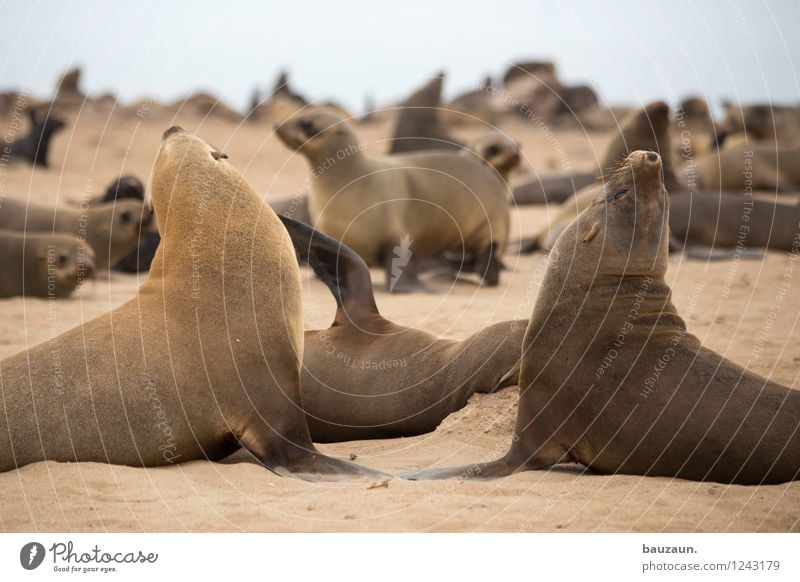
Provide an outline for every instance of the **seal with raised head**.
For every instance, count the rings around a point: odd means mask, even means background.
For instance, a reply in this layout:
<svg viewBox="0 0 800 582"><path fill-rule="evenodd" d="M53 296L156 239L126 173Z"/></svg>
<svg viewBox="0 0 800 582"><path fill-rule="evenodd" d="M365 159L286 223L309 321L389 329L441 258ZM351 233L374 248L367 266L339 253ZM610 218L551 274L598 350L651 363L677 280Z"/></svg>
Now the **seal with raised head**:
<svg viewBox="0 0 800 582"><path fill-rule="evenodd" d="M661 179L661 160L656 152L633 152L609 179L594 204L563 232L554 248L523 344L518 415L514 439L508 453L498 461L457 469L435 470L414 474L411 478L495 478L526 470L543 469L564 462L579 463L598 473L660 476L738 484L765 484L786 482L800 478L800 392L777 384L748 371L708 349L690 332L671 301L671 291L665 279L668 261L668 197Z"/></svg>
<svg viewBox="0 0 800 582"><path fill-rule="evenodd" d="M76 236L90 244L96 255L96 268L101 269L108 269L138 246L140 233L149 230L152 219L152 213L141 200L121 200L117 202L94 205L87 204L80 208L61 206L54 207L10 198L6 198L0 206L0 228L28 233L62 233Z"/></svg>
<svg viewBox="0 0 800 582"><path fill-rule="evenodd" d="M81 283L92 275L94 268L94 252L89 245L73 236L57 234L24 234L14 231L0 230L0 268L3 272L0 276L0 297L24 296L29 297L65 297L71 294Z"/></svg>
<svg viewBox="0 0 800 582"><path fill-rule="evenodd" d="M40 117L35 108L29 108L28 114L31 125L30 131L24 136L9 142L4 139L1 149L11 160L24 160L35 166L48 167L48 160L52 136L66 126L64 121L53 115L48 114L44 118Z"/></svg>
<svg viewBox="0 0 800 582"><path fill-rule="evenodd" d="M157 466L200 459L219 460L243 446L264 466L278 474L314 480L383 475L321 454L311 442L300 398L300 374L303 346L302 311L299 269L288 234L277 217L216 148L177 127L168 129L153 168L151 196L162 238L153 266L136 296L116 309L58 337L0 362L3 391L0 419L0 470L8 470L38 461L89 461L136 466Z"/></svg>
<svg viewBox="0 0 800 582"><path fill-rule="evenodd" d="M412 291L424 288L415 276L422 261L449 252L474 258L474 270L488 287L497 285L502 264L499 259L507 240L510 218L506 187L488 167L474 156L438 151L389 156L372 156L367 154L352 129L338 116L327 110L308 109L277 128L277 133L286 145L302 153L313 167L309 208L312 225L351 248L370 265L383 266L386 271L386 286L391 291Z"/></svg>
<svg viewBox="0 0 800 582"><path fill-rule="evenodd" d="M508 183L509 173L521 163L521 149L519 144L506 135L498 131L488 131L480 134L468 141L460 153L464 155L475 155L492 169L504 183Z"/></svg>
<svg viewBox="0 0 800 582"><path fill-rule="evenodd" d="M517 384L521 344L527 321L506 321L489 326L463 340L443 339L425 331L392 323L381 315L375 302L370 274L364 261L349 248L303 223L281 216L301 262L308 264L329 288L337 303L335 319L329 329L305 332L301 393L312 437L315 442L327 442L412 436L433 431L447 415L462 408L474 392L488 392Z"/></svg>

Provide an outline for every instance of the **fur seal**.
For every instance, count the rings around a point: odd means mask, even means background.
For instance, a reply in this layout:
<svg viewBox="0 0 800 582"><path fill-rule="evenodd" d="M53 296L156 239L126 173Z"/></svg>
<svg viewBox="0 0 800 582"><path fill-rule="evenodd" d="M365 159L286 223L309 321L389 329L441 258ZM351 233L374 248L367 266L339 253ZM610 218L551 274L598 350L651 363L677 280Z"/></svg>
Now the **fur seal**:
<svg viewBox="0 0 800 582"><path fill-rule="evenodd" d="M151 228L148 232L141 232L139 243L137 247L114 264L113 269L121 272L136 273L147 271L150 267L160 240L160 234ZM145 191L144 184L135 176L126 175L118 178L109 185L101 199L101 203L115 202L120 199L130 199L145 202Z"/></svg>
<svg viewBox="0 0 800 582"><path fill-rule="evenodd" d="M57 234L24 234L12 231L0 230L0 263L3 272L0 278L0 297L24 296L29 297L67 297L86 279L92 275L94 268L94 252L90 246L73 236Z"/></svg>
<svg viewBox="0 0 800 582"><path fill-rule="evenodd" d="M724 117L712 141L712 148L717 148L722 146L729 136L743 132L749 141L762 141L769 142L774 146L788 146L795 145L800 139L800 107L794 106L783 106L766 103L760 103L743 105L724 103Z"/></svg>
<svg viewBox="0 0 800 582"><path fill-rule="evenodd" d="M23 160L35 166L49 167L48 158L52 136L66 126L64 121L52 115L47 115L43 118L39 117L35 109L31 108L28 112L31 128L28 134L10 142L3 139L2 153L10 159Z"/></svg>
<svg viewBox="0 0 800 582"><path fill-rule="evenodd" d="M337 303L336 317L329 329L305 332L301 393L312 437L315 442L327 442L412 436L433 431L447 415L463 407L472 393L494 391L517 383L520 352L526 321L507 321L490 326L461 341L439 338L425 331L395 324L381 316L374 299L370 274L364 261L352 250L303 223L281 216L301 262L308 264L330 289Z"/></svg>
<svg viewBox="0 0 800 582"><path fill-rule="evenodd" d="M670 122L668 105L662 101L656 101L627 113L620 123L618 132L609 144L605 152L598 171L571 175L547 176L515 187L512 192L514 202L518 204L545 204L565 202L595 181L598 176L608 169L612 169L632 151L639 150L653 150L663 156L664 162L665 183L670 192L684 191L685 187L676 176L671 162L670 137L669 132Z"/></svg>
<svg viewBox="0 0 800 582"><path fill-rule="evenodd" d="M436 470L413 474L412 478L494 478L525 470L543 469L564 462L577 462L598 473L657 476L748 485L782 483L800 478L800 391L783 387L748 371L706 348L690 333L672 303L670 289L664 278L668 262L668 197L661 179L661 160L655 152L634 151L609 179L594 204L566 229L555 245L523 344L520 384L521 388L515 438L508 453L498 461L460 469Z"/></svg>
<svg viewBox="0 0 800 582"><path fill-rule="evenodd" d="M294 250L280 221L216 148L175 126L166 131L153 169L151 197L163 239L147 279L135 297L116 309L58 337L0 362L4 398L0 418L0 470L5 471L38 461L89 461L136 466L157 466L199 459L220 460L243 445L264 467L278 474L312 480L384 475L320 454L311 442L300 398L300 372L303 347L302 313L299 272Z"/></svg>
<svg viewBox="0 0 800 582"><path fill-rule="evenodd" d="M394 154L412 152L422 150L449 150L456 151L460 149L461 145L452 139L444 128L440 119L442 85L444 80L444 73L438 73L427 83L416 91L400 105L389 153Z"/></svg>
<svg viewBox="0 0 800 582"><path fill-rule="evenodd" d="M691 195L685 194L670 197L669 223L671 235L671 248L675 250L685 249L689 251L698 246L725 249L736 249L740 252L765 248L783 251L794 251L800 244L800 207L717 192L703 192Z"/></svg>
<svg viewBox="0 0 800 582"><path fill-rule="evenodd" d="M790 147L767 143L740 144L714 152L696 161L698 180L704 188L742 192L762 189L777 192L800 191L800 140Z"/></svg>
<svg viewBox="0 0 800 582"><path fill-rule="evenodd" d="M510 216L505 185L477 158L450 152L430 152L379 157L366 154L352 129L338 116L329 111L310 108L277 128L277 134L287 146L301 152L313 167L309 209L312 224L321 231L350 247L370 265L379 265L385 267L387 289L395 292L418 290L423 287L415 276L421 262L449 251L458 255L473 257L475 270L487 286L498 284L501 265L497 255L504 250L508 235Z"/></svg>
<svg viewBox="0 0 800 582"><path fill-rule="evenodd" d="M509 173L521 163L521 149L519 144L504 134L498 131L488 131L480 134L467 142L460 154L465 155L475 155L492 169L504 183L508 183Z"/></svg>
<svg viewBox="0 0 800 582"><path fill-rule="evenodd" d="M0 228L22 232L57 233L69 234L87 242L94 249L96 256L96 268L107 269L138 246L140 232L149 230L152 220L151 211L139 200L121 200L117 202L79 208L71 208L63 206L54 207L5 198L0 206Z"/></svg>

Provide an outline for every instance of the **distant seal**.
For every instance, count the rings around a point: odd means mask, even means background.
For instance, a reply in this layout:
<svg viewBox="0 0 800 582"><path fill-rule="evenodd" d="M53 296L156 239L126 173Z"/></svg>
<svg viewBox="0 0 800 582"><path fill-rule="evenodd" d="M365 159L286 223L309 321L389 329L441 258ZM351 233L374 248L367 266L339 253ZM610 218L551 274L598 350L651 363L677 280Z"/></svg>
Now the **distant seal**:
<svg viewBox="0 0 800 582"><path fill-rule="evenodd" d="M598 171L570 175L552 176L545 176L517 186L512 191L514 201L518 204L547 204L564 202L592 184L602 172L615 167L633 150L653 150L663 155L664 163L665 183L670 192L684 191L685 187L677 178L672 165L671 142L669 132L669 106L664 101L656 101L628 113L620 122L619 131L608 145Z"/></svg>
<svg viewBox="0 0 800 582"><path fill-rule="evenodd" d="M800 246L800 207L723 193L705 192L691 195L686 194L670 197L669 227L672 236L671 249L692 251L693 247L709 247L721 249L736 249L740 252L765 248L783 251L797 251Z"/></svg>
<svg viewBox="0 0 800 582"><path fill-rule="evenodd" d="M604 193L557 239L523 344L520 384L521 392L514 440L508 453L498 461L457 469L435 470L414 474L411 478L496 478L519 471L541 469L565 462L579 463L598 473L657 476L748 485L782 483L800 478L800 393L749 372L705 347L691 334L672 303L670 289L664 278L668 262L668 198L661 179L661 159L653 152L633 152L606 183Z"/></svg>
<svg viewBox="0 0 800 582"><path fill-rule="evenodd" d="M94 249L96 256L96 268L106 270L138 246L140 232L148 230L152 221L152 215L143 202L135 200L121 200L117 202L98 205L86 205L80 208L72 208L64 206L53 207L9 198L4 198L0 204L0 228L22 232L57 233L69 234L87 242Z"/></svg>
<svg viewBox="0 0 800 582"><path fill-rule="evenodd" d="M411 95L400 105L390 148L390 154L413 152L421 150L446 150L457 151L462 147L447 132L440 119L442 85L444 80L444 73L438 73L427 83Z"/></svg>
<svg viewBox="0 0 800 582"><path fill-rule="evenodd" d="M517 384L521 343L527 321L507 321L490 326L461 341L439 338L425 331L395 324L381 316L374 299L370 274L364 261L351 250L309 226L281 216L301 261L307 263L330 289L337 303L336 317L329 329L306 332L301 383L302 400L314 442L327 442L412 436L433 431L447 415L463 407L474 392L487 392Z"/></svg>
<svg viewBox="0 0 800 582"><path fill-rule="evenodd" d="M707 189L720 189L741 192L747 190L770 190L774 192L788 192L800 190L800 140L791 146L781 146L774 143L746 143L719 150L696 160L696 170L700 184Z"/></svg>
<svg viewBox="0 0 800 582"><path fill-rule="evenodd" d="M303 341L300 277L295 254L285 229L272 211L214 147L178 128L167 129L152 172L152 200L163 239L147 279L136 296L116 309L58 337L0 362L4 396L0 418L0 470L9 470L38 461L87 461L138 466L156 466L194 460L219 460L243 446L264 466L278 474L312 480L383 475L320 454L311 442L300 398L300 375Z"/></svg>
<svg viewBox="0 0 800 582"><path fill-rule="evenodd" d="M24 296L29 297L65 297L70 295L81 283L92 275L94 268L94 252L90 246L73 236L57 234L25 234L0 229L0 297Z"/></svg>
<svg viewBox="0 0 800 582"><path fill-rule="evenodd" d="M136 273L147 271L150 267L160 241L160 234L151 227L150 230L141 232L139 243L137 247L114 264L113 269L121 272ZM134 176L124 175L113 181L107 188L101 199L101 203L107 203L125 199L145 201L145 188L141 180Z"/></svg>
<svg viewBox="0 0 800 582"><path fill-rule="evenodd" d="M396 292L424 289L415 275L422 260L450 252L474 258L475 269L486 286L498 285L501 264L498 258L507 241L510 217L505 184L477 158L450 152L428 152L380 157L367 155L353 131L340 117L327 110L308 109L280 126L276 132L285 144L303 154L312 166L312 174L309 212L313 226L350 247L370 265L384 266L387 289Z"/></svg>
<svg viewBox="0 0 800 582"><path fill-rule="evenodd" d="M4 156L14 160L26 161L35 166L44 167L49 167L48 158L52 136L66 126L64 121L52 115L47 115L43 118L39 116L35 109L31 108L28 113L31 124L31 128L28 134L18 139L11 141L4 140L0 150Z"/></svg>
<svg viewBox="0 0 800 582"><path fill-rule="evenodd" d="M743 133L749 142L768 142L775 146L791 146L797 144L800 139L800 106L784 106L767 103L759 103L743 105L724 103L725 112L723 120L720 124L712 141L712 148L721 147L731 135Z"/></svg>
<svg viewBox="0 0 800 582"><path fill-rule="evenodd" d="M465 155L474 155L490 167L504 183L508 183L509 173L521 163L521 149L519 144L504 134L498 131L488 131L480 134L467 142L460 154Z"/></svg>

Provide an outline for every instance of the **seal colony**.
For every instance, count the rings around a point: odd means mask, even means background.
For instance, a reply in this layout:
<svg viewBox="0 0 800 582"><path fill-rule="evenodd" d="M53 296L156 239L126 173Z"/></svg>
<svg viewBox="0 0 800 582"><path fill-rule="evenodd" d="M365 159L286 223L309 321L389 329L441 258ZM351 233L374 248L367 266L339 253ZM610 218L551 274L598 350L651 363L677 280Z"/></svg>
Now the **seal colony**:
<svg viewBox="0 0 800 582"><path fill-rule="evenodd" d="M156 466L199 459L217 460L244 446L262 465L278 474L312 480L381 475L356 465L321 455L312 444L300 399L300 369L303 347L299 270L288 235L278 219L216 148L175 126L165 132L152 174L152 200L162 238L149 275L136 296L125 304L58 337L0 362L4 398L0 426L0 470L6 471L39 461L91 461L138 466ZM200 262L192 261L192 244L203 244ZM205 220L206 216L227 216L227 221ZM202 271L202 278L193 277L194 268Z"/></svg>
<svg viewBox="0 0 800 582"><path fill-rule="evenodd" d="M661 179L661 158L654 152L636 151L609 178L601 195L557 238L524 341L520 380L520 399L514 439L508 453L498 461L453 469L435 469L407 475L415 479L442 478L484 479L502 477L518 471L544 469L565 462L579 463L596 472L670 477L746 485L780 483L800 479L800 393L749 372L705 347L690 333L672 303L670 289L664 278L668 260L668 197Z"/></svg>

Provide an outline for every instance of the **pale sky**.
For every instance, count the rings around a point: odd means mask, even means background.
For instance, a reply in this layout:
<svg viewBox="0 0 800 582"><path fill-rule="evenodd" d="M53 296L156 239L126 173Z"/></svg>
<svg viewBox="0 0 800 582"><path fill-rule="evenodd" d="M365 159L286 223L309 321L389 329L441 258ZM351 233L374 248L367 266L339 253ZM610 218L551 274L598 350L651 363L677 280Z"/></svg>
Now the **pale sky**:
<svg viewBox="0 0 800 582"><path fill-rule="evenodd" d="M785 103L800 103L800 80L794 61L800 60L800 3L796 0L639 1L463 0L450 2L406 0L401 2L357 1L248 2L227 0L170 2L153 0L138 2L40 0L31 2L0 1L0 90L25 89L43 98L51 94L59 73L74 65L84 67L83 87L91 93L115 92L126 102L149 96L168 101L200 88L215 93L237 107L245 106L254 86L270 87L279 69L288 68L296 90L312 99L333 99L358 112L369 94L379 105L395 101L440 69L447 71L446 95L451 96L470 89L486 74L501 75L511 61L529 58L554 59L564 81L591 83L608 103L634 104L660 98L674 103L686 95L698 93L716 105L724 98Z"/></svg>

